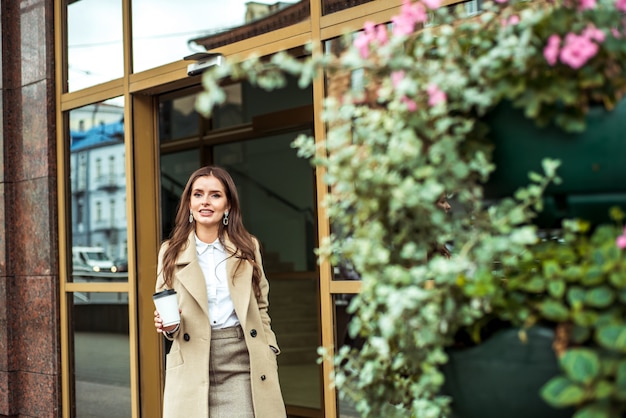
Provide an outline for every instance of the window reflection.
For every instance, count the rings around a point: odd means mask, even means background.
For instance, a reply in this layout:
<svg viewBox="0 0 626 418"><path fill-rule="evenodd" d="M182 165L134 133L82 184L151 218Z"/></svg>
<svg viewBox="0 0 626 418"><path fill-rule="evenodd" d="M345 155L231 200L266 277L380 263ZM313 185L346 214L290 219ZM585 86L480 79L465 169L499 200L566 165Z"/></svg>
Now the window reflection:
<svg viewBox="0 0 626 418"><path fill-rule="evenodd" d="M67 12L67 33L68 83L70 92L89 87L118 78L123 77L122 6L122 0L66 0Z"/></svg>
<svg viewBox="0 0 626 418"><path fill-rule="evenodd" d="M200 153L197 148L189 150L175 153L161 154L160 164L161 172L161 205L162 235L161 239L165 239L169 237L174 227L174 222L180 198L189 177L194 171L200 167Z"/></svg>
<svg viewBox="0 0 626 418"><path fill-rule="evenodd" d="M133 36L133 64L134 72L142 71L182 59L187 56L223 45L245 39L302 21L309 17L309 0L283 2L272 0L261 0L252 2L245 0L180 0L175 2L168 0L132 0Z"/></svg>
<svg viewBox="0 0 626 418"><path fill-rule="evenodd" d="M127 244L126 189L123 105L118 99L86 106L70 112L70 153L72 257L72 280L78 282L104 282L127 281Z"/></svg>
<svg viewBox="0 0 626 418"><path fill-rule="evenodd" d="M131 417L130 364L130 351L128 327L128 302L126 293L110 293L78 292L73 294L72 314L73 318L73 355L75 386L74 400L75 412L73 416L98 418Z"/></svg>
<svg viewBox="0 0 626 418"><path fill-rule="evenodd" d="M314 253L315 241L313 171L308 161L297 156L290 144L299 133L307 135L312 134L308 129L246 141L218 145L213 148L214 163L227 169L235 181L241 201L241 211L251 233L260 239L265 255L263 260L265 272L300 271L315 271L316 265Z"/></svg>

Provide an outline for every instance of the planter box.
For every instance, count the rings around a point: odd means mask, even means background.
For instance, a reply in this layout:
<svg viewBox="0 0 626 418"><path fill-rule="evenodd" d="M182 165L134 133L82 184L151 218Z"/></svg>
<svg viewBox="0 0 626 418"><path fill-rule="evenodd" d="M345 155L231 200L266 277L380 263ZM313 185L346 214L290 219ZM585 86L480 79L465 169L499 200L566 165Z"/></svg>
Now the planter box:
<svg viewBox="0 0 626 418"><path fill-rule="evenodd" d="M574 412L570 409L562 410L551 408L539 395L541 387L551 378L560 373L558 362L552 348L554 333L552 329L535 326L527 331L528 341L524 344L519 338L517 329L508 329L500 331L478 346L465 349L449 349L449 361L443 369L445 377L444 392L452 397L453 418L562 418L571 417Z"/></svg>
<svg viewBox="0 0 626 418"><path fill-rule="evenodd" d="M529 184L528 171L542 172L541 160L547 157L560 159L562 164L558 171L563 184L550 186L546 193L545 206L542 222L545 226L557 226L564 217L578 217L598 221L608 221L608 208L612 205L626 206L626 127L626 100L622 100L611 113L600 107L592 108L587 117L587 130L581 133L567 133L554 126L538 128L533 120L526 119L521 110L515 109L508 103L501 104L489 115L487 122L491 129L491 137L495 146L493 160L497 168L485 186L485 197L495 199L513 195L517 188Z"/></svg>

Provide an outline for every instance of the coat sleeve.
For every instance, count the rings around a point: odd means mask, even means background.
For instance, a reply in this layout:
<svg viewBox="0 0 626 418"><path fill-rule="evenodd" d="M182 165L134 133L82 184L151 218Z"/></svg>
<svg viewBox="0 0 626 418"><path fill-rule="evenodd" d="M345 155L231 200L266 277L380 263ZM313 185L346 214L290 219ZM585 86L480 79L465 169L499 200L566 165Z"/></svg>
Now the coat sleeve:
<svg viewBox="0 0 626 418"><path fill-rule="evenodd" d="M275 348L276 354L280 354L280 348L278 345L276 337L271 327L271 320L268 312L269 306L269 284L264 271L263 264L258 241L255 238L255 258L261 270L260 291L260 296L258 300L258 306L265 333L267 337L269 345Z"/></svg>
<svg viewBox="0 0 626 418"><path fill-rule="evenodd" d="M163 271L163 255L169 243L165 242L161 245L158 256L157 271L157 276L155 286L155 293L166 289L168 287L166 286ZM180 329L180 325L174 332L170 333L163 332L163 335L165 338L171 341ZM181 320L182 323L182 317Z"/></svg>

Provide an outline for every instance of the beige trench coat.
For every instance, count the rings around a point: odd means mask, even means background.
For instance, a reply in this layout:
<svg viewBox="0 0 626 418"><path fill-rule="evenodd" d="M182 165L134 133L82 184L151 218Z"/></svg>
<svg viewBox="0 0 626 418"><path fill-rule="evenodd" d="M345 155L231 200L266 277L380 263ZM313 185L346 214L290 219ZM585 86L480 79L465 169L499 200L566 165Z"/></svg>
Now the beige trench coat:
<svg viewBox="0 0 626 418"><path fill-rule="evenodd" d="M194 235L192 231L186 247L179 255L172 285L177 293L179 306L182 312L180 327L171 339L173 343L166 360L166 370L163 411L163 418L208 417L209 377L209 361L211 330L208 314L208 301L204 276L198 262ZM229 287L236 313L243 329L250 359L252 399L256 418L285 418L286 413L278 378L277 356L270 346L280 350L271 327L268 312L268 300L269 284L263 272L261 280L261 296L257 302L252 285L252 265L248 262L242 262L236 271L238 258L229 256L226 267ZM162 258L167 242L160 249L156 291L164 290L165 286L162 274ZM228 255L234 246L226 236L225 245ZM256 260L262 261L257 241Z"/></svg>

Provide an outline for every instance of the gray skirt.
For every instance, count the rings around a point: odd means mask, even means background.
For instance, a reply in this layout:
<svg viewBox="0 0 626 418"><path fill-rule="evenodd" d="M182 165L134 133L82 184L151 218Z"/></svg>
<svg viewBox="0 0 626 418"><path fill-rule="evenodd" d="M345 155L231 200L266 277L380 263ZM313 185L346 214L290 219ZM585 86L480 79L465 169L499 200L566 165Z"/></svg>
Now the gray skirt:
<svg viewBox="0 0 626 418"><path fill-rule="evenodd" d="M221 329L212 329L211 338L209 376L210 380L209 388L209 418L254 418L254 413L251 390L249 353L245 341L243 331L240 326Z"/></svg>

